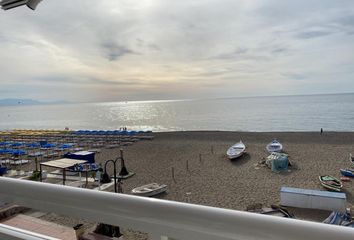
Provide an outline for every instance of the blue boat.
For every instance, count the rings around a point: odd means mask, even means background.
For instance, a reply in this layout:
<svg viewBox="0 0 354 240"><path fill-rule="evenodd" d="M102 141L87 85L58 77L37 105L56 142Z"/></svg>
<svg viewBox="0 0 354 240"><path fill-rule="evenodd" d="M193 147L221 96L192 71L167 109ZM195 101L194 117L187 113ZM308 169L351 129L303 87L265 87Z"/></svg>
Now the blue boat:
<svg viewBox="0 0 354 240"><path fill-rule="evenodd" d="M354 169L350 169L346 168L348 169L340 169L341 174L344 176L349 177L353 177L354 179Z"/></svg>

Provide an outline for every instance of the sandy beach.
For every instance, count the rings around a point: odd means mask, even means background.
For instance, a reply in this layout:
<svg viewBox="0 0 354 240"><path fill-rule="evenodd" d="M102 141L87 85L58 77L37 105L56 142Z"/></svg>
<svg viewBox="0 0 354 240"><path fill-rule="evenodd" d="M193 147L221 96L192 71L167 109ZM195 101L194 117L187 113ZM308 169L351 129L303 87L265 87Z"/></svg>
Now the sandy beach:
<svg viewBox="0 0 354 240"><path fill-rule="evenodd" d="M163 199L239 210L244 211L248 205L258 203L268 206L280 203L280 187L285 186L321 190L326 190L319 184L318 175L329 174L340 178L339 168L351 167L349 160L349 152L354 153L354 133L326 132L322 135L318 132L313 133L307 132L269 133L247 132L181 132L153 133L155 139L137 142L130 146L123 147L126 166L128 170L136 173L136 175L123 181L123 192L129 194L133 188L152 182L168 184L169 192L157 197ZM276 137L284 145L284 152L288 153L292 166L288 172L276 173L258 163L269 155L264 146ZM329 215L328 211L288 208L298 219L302 219L321 222ZM247 153L239 159L231 161L226 157L226 149L241 139L247 145ZM119 148L103 149L96 157L96 162L103 162L109 159L114 159L119 156ZM343 191L347 197L348 206L354 205L354 186L352 181L344 183ZM48 214L41 217L44 219L72 226L79 220L72 220L52 214ZM111 165L109 165L109 173L113 173ZM144 239L146 235L142 234L138 239ZM136 234L129 239L137 239ZM174 180L172 176L172 169L174 169Z"/></svg>
<svg viewBox="0 0 354 240"><path fill-rule="evenodd" d="M155 133L154 141L146 141L137 143L132 146L125 148L125 157L128 170L136 172L136 176L124 182L124 191L129 193L132 188L151 182L163 183L169 185L169 192L160 198L178 201L188 201L192 203L224 208L243 210L250 204L261 203L267 206L280 203L279 189L283 186L323 190L318 180L319 175L329 174L340 178L339 168L350 167L349 153L354 151L354 133L325 133L321 135L317 133L267 133L223 132L174 132L172 133ZM290 160L293 165L289 172L281 173L275 173L266 167L261 166L257 163L269 155L265 148L266 144L270 142L275 137L283 143L284 151L289 154ZM227 159L226 152L227 148L241 139L247 145L247 154L238 159L231 161ZM352 182L346 182L343 191L347 194L348 204L354 204L354 186ZM299 218L309 219L321 221L320 211L308 216L300 211L295 215ZM112 151L107 156L115 156L118 152ZM172 168L174 168L175 176L175 182L172 178Z"/></svg>

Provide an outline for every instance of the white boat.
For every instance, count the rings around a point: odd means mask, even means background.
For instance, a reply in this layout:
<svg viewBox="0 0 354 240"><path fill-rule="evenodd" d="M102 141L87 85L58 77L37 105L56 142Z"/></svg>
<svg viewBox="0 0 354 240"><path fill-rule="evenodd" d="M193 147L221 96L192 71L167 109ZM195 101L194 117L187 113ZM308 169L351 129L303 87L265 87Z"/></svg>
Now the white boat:
<svg viewBox="0 0 354 240"><path fill-rule="evenodd" d="M266 148L269 153L276 152L281 152L283 148L282 144L278 141L275 139L273 139L272 142L267 145Z"/></svg>
<svg viewBox="0 0 354 240"><path fill-rule="evenodd" d="M246 147L244 143L240 140L241 141L237 143L230 147L227 151L227 155L230 160L233 159L237 158L243 155L245 152Z"/></svg>
<svg viewBox="0 0 354 240"><path fill-rule="evenodd" d="M131 191L133 195L145 196L147 197L156 195L161 193L167 191L167 185L163 184L154 183L150 183L150 184L145 185L135 188Z"/></svg>

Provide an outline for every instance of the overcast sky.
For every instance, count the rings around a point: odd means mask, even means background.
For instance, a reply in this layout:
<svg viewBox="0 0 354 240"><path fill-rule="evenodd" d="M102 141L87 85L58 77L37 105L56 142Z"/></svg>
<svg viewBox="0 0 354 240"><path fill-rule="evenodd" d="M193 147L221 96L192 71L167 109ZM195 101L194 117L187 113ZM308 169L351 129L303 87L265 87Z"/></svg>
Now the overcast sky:
<svg viewBox="0 0 354 240"><path fill-rule="evenodd" d="M0 13L0 98L30 98L38 100L103 101L169 99L273 95L354 92L354 1L312 0L281 1L263 0L181 0L177 1L159 0L59 0L43 0L34 12L25 6Z"/></svg>

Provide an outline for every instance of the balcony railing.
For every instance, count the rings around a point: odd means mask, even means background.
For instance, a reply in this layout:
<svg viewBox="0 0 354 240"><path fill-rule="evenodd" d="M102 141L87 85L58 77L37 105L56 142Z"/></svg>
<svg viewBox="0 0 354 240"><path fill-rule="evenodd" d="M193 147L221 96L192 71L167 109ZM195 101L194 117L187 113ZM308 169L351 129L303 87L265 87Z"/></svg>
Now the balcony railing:
<svg viewBox="0 0 354 240"><path fill-rule="evenodd" d="M354 233L354 228L344 227L299 220L268 216L245 212L164 200L121 194L50 184L0 177L0 201L9 202L43 211L52 212L68 216L82 218L91 221L104 223L146 232L150 234L150 239L202 240L246 240L250 239L255 240L267 239L280 240L295 240L304 239L319 240L330 239L342 240L353 239Z"/></svg>

